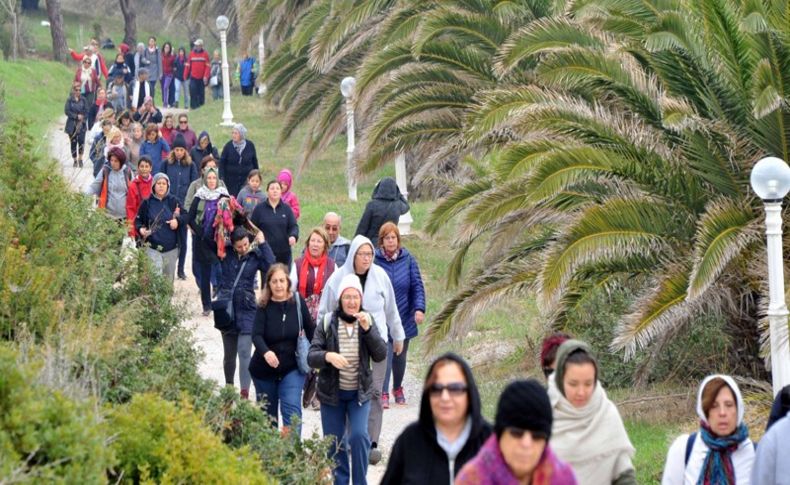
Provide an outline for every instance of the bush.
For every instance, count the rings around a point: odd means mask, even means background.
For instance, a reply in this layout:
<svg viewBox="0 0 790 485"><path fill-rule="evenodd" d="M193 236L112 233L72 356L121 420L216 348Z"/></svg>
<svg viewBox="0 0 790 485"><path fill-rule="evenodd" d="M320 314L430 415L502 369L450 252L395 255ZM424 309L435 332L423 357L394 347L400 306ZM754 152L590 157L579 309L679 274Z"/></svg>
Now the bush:
<svg viewBox="0 0 790 485"><path fill-rule="evenodd" d="M10 482L61 483L102 483L106 481L105 470L112 465L113 455L105 441L106 430L93 400L78 400L70 399L59 392L45 392L32 385L36 375L29 369L20 368L16 361L16 354L6 342L0 345L0 477L7 478Z"/></svg>
<svg viewBox="0 0 790 485"><path fill-rule="evenodd" d="M111 410L108 420L117 437L112 446L119 460L113 479L119 479L128 483L224 483L257 484L275 483L264 474L257 456L247 447L232 449L224 446L220 438L205 426L199 415L184 401L178 405L151 394L136 395L130 403Z"/></svg>

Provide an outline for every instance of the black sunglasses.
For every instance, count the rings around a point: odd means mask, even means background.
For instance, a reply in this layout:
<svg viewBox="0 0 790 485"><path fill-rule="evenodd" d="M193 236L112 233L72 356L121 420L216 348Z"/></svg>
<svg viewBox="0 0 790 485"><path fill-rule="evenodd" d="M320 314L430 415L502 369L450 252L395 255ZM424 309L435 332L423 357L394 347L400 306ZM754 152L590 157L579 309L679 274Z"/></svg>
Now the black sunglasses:
<svg viewBox="0 0 790 485"><path fill-rule="evenodd" d="M505 428L509 435L518 440L522 439L525 435L525 434L529 433L533 440L539 440L548 438L544 433L538 431L528 430L516 427L511 426Z"/></svg>
<svg viewBox="0 0 790 485"><path fill-rule="evenodd" d="M453 382L445 385L440 384L436 383L432 384L428 389L430 395L435 396L441 396L444 390L447 390L451 396L459 396L467 392L467 386L460 382Z"/></svg>

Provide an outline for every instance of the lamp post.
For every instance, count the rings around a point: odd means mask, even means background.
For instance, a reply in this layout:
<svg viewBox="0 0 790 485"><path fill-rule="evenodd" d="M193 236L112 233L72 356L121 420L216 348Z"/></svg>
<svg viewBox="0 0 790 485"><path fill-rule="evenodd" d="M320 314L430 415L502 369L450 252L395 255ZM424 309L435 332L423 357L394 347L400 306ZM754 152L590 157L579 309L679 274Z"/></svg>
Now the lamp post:
<svg viewBox="0 0 790 485"><path fill-rule="evenodd" d="M396 174L396 182L403 196L408 200L407 175L405 161L405 153L401 151L398 155L395 162ZM399 231L402 235L406 235L410 234L411 225L413 221L410 211L407 212L399 217L398 226Z"/></svg>
<svg viewBox="0 0 790 485"><path fill-rule="evenodd" d="M762 199L765 205L769 287L769 306L768 311L771 352L772 385L775 396L785 386L790 384L790 342L788 342L788 310L786 305L784 280L782 246L782 220L781 215L782 201L790 189L790 168L783 160L773 157L760 159L753 169L750 178L751 185L756 194Z"/></svg>
<svg viewBox="0 0 790 485"><path fill-rule="evenodd" d="M353 154L355 147L355 136L354 113L353 104L354 90L356 82L355 78L350 76L344 78L341 82L340 89L342 94L346 101L347 135L347 180L348 196L351 201L357 201L356 169L353 159Z"/></svg>
<svg viewBox="0 0 790 485"><path fill-rule="evenodd" d="M259 63L259 76L262 77L261 75L263 71L265 59L264 32L262 28L259 34L259 43L258 47ZM261 81L258 87L258 94L262 96L266 93L266 88L265 84Z"/></svg>
<svg viewBox="0 0 790 485"><path fill-rule="evenodd" d="M233 115L231 110L230 89L230 82L228 58L227 53L227 31L229 24L229 20L226 16L222 15L216 18L216 26L220 32L222 60L223 101L224 106L221 126L233 126Z"/></svg>

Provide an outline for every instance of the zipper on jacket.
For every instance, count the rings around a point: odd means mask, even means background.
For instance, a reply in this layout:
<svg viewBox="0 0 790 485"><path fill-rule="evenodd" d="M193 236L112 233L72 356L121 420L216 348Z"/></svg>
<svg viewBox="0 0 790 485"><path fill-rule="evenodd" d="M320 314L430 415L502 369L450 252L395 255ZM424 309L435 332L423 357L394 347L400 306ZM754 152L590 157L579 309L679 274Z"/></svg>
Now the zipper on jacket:
<svg viewBox="0 0 790 485"><path fill-rule="evenodd" d="M450 485L453 485L455 480L454 479L454 464L455 460L453 459L448 459L449 465Z"/></svg>

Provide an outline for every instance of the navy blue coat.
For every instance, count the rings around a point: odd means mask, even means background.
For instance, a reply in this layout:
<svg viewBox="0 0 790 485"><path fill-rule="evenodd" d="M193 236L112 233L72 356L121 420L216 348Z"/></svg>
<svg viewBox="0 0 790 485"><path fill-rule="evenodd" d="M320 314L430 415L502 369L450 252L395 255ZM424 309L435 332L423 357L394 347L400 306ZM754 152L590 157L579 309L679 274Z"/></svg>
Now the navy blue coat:
<svg viewBox="0 0 790 485"><path fill-rule="evenodd" d="M231 290L243 263L247 261L242 274L237 283L233 295L233 308L236 326L240 334L252 334L257 307L254 291L257 271L266 273L275 260L269 244L265 242L254 250L250 250L245 256L239 258L230 244L227 248L227 254L221 264L222 270L222 278L219 292L220 298L227 298Z"/></svg>
<svg viewBox="0 0 790 485"><path fill-rule="evenodd" d="M184 165L177 161L173 164L168 161L162 166L161 172L168 176L170 183L170 193L178 199L180 205L184 208L186 195L190 184L199 177L198 171L194 162L189 163L189 165Z"/></svg>
<svg viewBox="0 0 790 485"><path fill-rule="evenodd" d="M142 201L135 219L135 227L138 233L143 226L154 232L143 241L150 244L152 248L162 252L166 252L176 248L178 244L177 229L172 231L166 221L172 219L177 207L181 207L178 200L168 192L163 199L159 199L153 194ZM182 209L178 218L179 226L187 223L187 213Z"/></svg>
<svg viewBox="0 0 790 485"><path fill-rule="evenodd" d="M389 261L384 257L383 249L376 249L375 260L376 265L384 269L390 280L394 290L398 311L404 330L406 338L410 339L418 336L418 329L414 317L416 311L426 312L425 291L417 260L405 248L401 248L398 257L393 261Z"/></svg>

